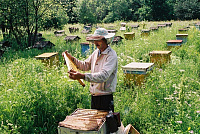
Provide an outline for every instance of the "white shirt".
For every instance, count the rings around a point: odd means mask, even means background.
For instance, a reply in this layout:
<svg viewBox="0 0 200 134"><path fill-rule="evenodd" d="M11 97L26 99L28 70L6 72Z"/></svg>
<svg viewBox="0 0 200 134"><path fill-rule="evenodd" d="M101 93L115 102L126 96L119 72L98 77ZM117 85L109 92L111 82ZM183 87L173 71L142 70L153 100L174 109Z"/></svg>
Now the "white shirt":
<svg viewBox="0 0 200 134"><path fill-rule="evenodd" d="M117 67L118 69L117 55L115 51L109 46L102 52L101 53L99 57L98 56L99 50L97 49L84 61L79 61L79 60L75 58L74 61L78 68L79 69L83 71L87 71L91 70L91 73L85 73L85 80L91 82L90 85L90 90L91 94L95 96L102 95L106 95L111 94L115 91L117 83Z"/></svg>

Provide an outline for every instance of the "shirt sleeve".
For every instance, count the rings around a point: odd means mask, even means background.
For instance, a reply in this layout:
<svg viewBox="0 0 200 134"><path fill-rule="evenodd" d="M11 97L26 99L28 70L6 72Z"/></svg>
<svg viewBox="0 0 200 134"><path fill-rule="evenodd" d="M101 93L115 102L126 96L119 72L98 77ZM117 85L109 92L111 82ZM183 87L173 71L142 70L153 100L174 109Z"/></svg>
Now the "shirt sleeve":
<svg viewBox="0 0 200 134"><path fill-rule="evenodd" d="M104 63L103 67L100 72L92 73L85 73L85 80L91 82L99 83L106 82L109 78L111 74L112 74L115 69L116 71L117 65L117 56L111 55L109 55L106 59L105 63Z"/></svg>
<svg viewBox="0 0 200 134"><path fill-rule="evenodd" d="M74 57L74 60L73 61L76 65L78 69L83 71L87 71L91 70L91 56L89 56L86 60L82 61L81 61Z"/></svg>

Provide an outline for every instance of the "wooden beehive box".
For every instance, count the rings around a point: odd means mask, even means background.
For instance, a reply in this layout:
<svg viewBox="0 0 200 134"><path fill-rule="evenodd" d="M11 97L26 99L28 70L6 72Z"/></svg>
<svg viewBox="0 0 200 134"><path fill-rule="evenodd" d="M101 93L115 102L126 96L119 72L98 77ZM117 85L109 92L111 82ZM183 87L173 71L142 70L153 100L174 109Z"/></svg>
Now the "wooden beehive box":
<svg viewBox="0 0 200 134"><path fill-rule="evenodd" d="M121 27L125 27L126 25L125 21L124 23L123 21L121 24Z"/></svg>
<svg viewBox="0 0 200 134"><path fill-rule="evenodd" d="M120 27L120 31L126 31L126 27Z"/></svg>
<svg viewBox="0 0 200 134"><path fill-rule="evenodd" d="M108 31L108 33L116 33L118 31L114 29L110 29L106 31Z"/></svg>
<svg viewBox="0 0 200 134"><path fill-rule="evenodd" d="M118 42L119 42L124 38L120 36L115 36L112 42L113 44L115 44L113 43L118 44Z"/></svg>
<svg viewBox="0 0 200 134"><path fill-rule="evenodd" d="M162 67L162 65L170 62L170 59L171 51L153 51L149 53L150 57L150 62L155 63L155 65L159 66L157 67Z"/></svg>
<svg viewBox="0 0 200 134"><path fill-rule="evenodd" d="M172 25L172 23L170 22L166 22L165 24L167 27L171 27Z"/></svg>
<svg viewBox="0 0 200 134"><path fill-rule="evenodd" d="M53 48L51 47L55 46L52 42L48 41L39 41L35 43L33 47L34 48L40 49L49 48Z"/></svg>
<svg viewBox="0 0 200 134"><path fill-rule="evenodd" d="M170 49L174 47L178 47L177 48L181 47L183 41L181 40L169 40L165 43L167 43L167 47Z"/></svg>
<svg viewBox="0 0 200 134"><path fill-rule="evenodd" d="M178 33L181 34L187 34L188 33L188 29L178 29Z"/></svg>
<svg viewBox="0 0 200 134"><path fill-rule="evenodd" d="M54 32L55 36L64 36L65 34L65 30L59 30Z"/></svg>
<svg viewBox="0 0 200 134"><path fill-rule="evenodd" d="M166 27L166 24L158 24L157 26L158 28L162 28Z"/></svg>
<svg viewBox="0 0 200 134"><path fill-rule="evenodd" d="M106 125L105 120L106 122L106 115L109 113L105 111L96 110L92 109L78 109L74 111L70 116L66 116L65 120L60 122L59 123L58 130L58 134L95 134L106 134L107 132Z"/></svg>
<svg viewBox="0 0 200 134"><path fill-rule="evenodd" d="M158 27L150 27L150 30L153 31L157 31L158 29Z"/></svg>
<svg viewBox="0 0 200 134"><path fill-rule="evenodd" d="M77 41L81 39L79 36L75 35L73 36L66 36L65 38L66 42L73 41Z"/></svg>
<svg viewBox="0 0 200 134"><path fill-rule="evenodd" d="M176 34L176 40L182 40L183 42L181 43L186 43L187 41L188 34Z"/></svg>
<svg viewBox="0 0 200 134"><path fill-rule="evenodd" d="M135 25L131 25L132 30L134 27L134 29L138 29L139 25L137 24Z"/></svg>
<svg viewBox="0 0 200 134"><path fill-rule="evenodd" d="M40 55L34 57L37 59L42 61L42 64L43 62L46 66L51 67L55 65L56 66L60 65L59 64L59 62L58 53L57 52L53 53L44 53Z"/></svg>
<svg viewBox="0 0 200 134"><path fill-rule="evenodd" d="M124 35L125 39L129 40L133 40L134 37L135 39L135 33L133 32L127 32L129 33L124 33Z"/></svg>
<svg viewBox="0 0 200 134"><path fill-rule="evenodd" d="M141 36L144 37L148 37L150 34L150 30L146 29L145 29L141 31Z"/></svg>
<svg viewBox="0 0 200 134"><path fill-rule="evenodd" d="M145 82L145 78L148 76L149 72L153 69L154 63L144 63L132 62L132 63L125 65L127 66L122 66L123 71L125 75L125 84L128 84L130 87L132 83L136 85L140 85Z"/></svg>

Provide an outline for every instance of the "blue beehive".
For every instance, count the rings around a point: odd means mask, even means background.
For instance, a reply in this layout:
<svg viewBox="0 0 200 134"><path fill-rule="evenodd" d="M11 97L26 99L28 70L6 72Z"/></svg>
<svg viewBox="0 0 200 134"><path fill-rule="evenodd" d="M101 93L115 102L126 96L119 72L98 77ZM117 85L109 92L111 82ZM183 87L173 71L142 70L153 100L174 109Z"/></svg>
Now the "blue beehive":
<svg viewBox="0 0 200 134"><path fill-rule="evenodd" d="M176 34L176 40L182 40L182 43L186 43L187 41L188 34Z"/></svg>
<svg viewBox="0 0 200 134"><path fill-rule="evenodd" d="M90 48L89 43L83 43L79 44L81 45L81 53L84 57L85 56L90 53Z"/></svg>
<svg viewBox="0 0 200 134"><path fill-rule="evenodd" d="M199 31L200 29L200 22L199 22L195 24L195 26Z"/></svg>

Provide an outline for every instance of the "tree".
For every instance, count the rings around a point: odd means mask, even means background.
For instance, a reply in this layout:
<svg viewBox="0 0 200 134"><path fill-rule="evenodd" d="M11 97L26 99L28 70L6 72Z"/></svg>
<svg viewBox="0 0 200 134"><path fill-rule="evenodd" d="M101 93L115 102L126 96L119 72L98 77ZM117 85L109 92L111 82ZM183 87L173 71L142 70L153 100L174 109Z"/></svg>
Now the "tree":
<svg viewBox="0 0 200 134"><path fill-rule="evenodd" d="M197 0L176 0L175 8L174 9L176 17L181 20L185 20L196 19L200 17L200 2Z"/></svg>
<svg viewBox="0 0 200 134"><path fill-rule="evenodd" d="M5 26L8 30L8 34L10 39L14 39L20 48L24 48L33 45L35 42L36 36L41 23L42 19L48 12L54 4L52 0L19 0L21 1L15 0L4 0L1 2L0 9L1 15L4 21Z"/></svg>

